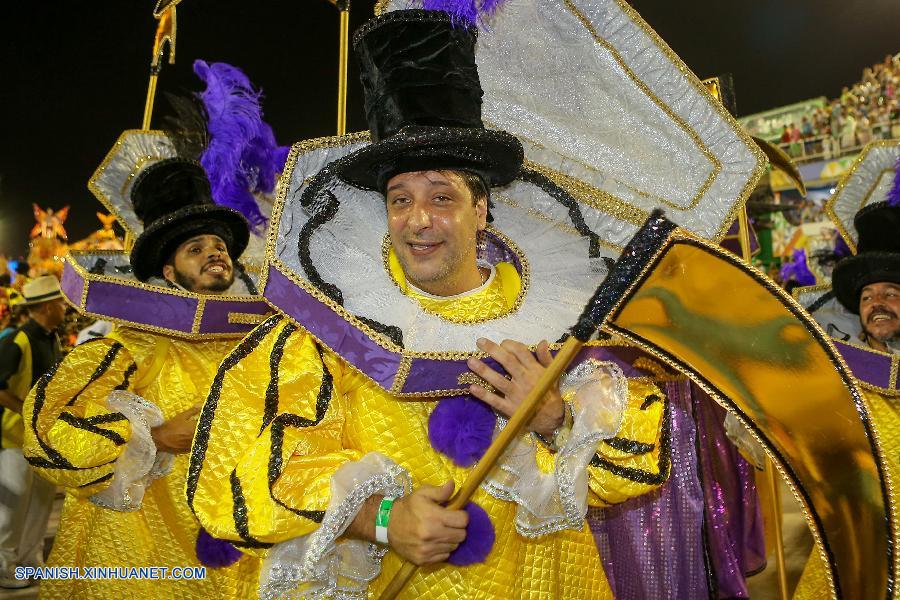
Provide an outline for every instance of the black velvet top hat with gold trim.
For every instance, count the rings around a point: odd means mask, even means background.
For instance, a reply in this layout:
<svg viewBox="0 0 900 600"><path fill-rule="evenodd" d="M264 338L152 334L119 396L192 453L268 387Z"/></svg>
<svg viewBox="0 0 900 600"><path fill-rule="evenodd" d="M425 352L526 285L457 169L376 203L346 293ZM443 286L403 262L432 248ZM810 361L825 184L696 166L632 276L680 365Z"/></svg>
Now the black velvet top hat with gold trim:
<svg viewBox="0 0 900 600"><path fill-rule="evenodd" d="M334 168L340 177L355 186L383 192L389 179L396 174L413 171L448 169L475 172L490 186L504 185L515 179L523 160L523 150L520 142L510 133L485 129L481 120L482 91L475 60L476 27L453 21L445 11L401 10L389 12L366 23L354 35L354 48L359 61L365 98L365 109L373 143L338 161Z"/></svg>
<svg viewBox="0 0 900 600"><path fill-rule="evenodd" d="M244 252L249 240L249 226L245 217L235 210L215 204L212 199L209 180L198 162L176 157L159 161L141 171L130 190L134 211L144 225L143 231L136 240L130 255L130 260L135 277L142 281L161 274L163 266L180 244L191 237L202 234L213 234L222 238L228 248L229 256L235 260Z"/></svg>
<svg viewBox="0 0 900 600"><path fill-rule="evenodd" d="M893 205L885 201L868 204L858 212L854 219L854 225L858 235L857 254L842 260L835 267L832 277L832 284L837 298L845 308L854 313L859 314L860 294L864 286L874 283L887 282L900 284L900 205Z"/></svg>

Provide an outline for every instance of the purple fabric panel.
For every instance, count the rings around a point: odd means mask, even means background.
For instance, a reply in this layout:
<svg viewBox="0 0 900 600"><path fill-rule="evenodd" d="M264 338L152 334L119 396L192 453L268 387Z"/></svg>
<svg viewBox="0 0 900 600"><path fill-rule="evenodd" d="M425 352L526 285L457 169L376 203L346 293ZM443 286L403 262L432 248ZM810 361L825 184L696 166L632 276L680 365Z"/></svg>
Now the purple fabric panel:
<svg viewBox="0 0 900 600"><path fill-rule="evenodd" d="M833 340L836 347L849 366L852 373L857 379L875 386L886 388L890 388L891 357L884 355L880 355L852 345Z"/></svg>
<svg viewBox="0 0 900 600"><path fill-rule="evenodd" d="M588 520L602 558L607 577L617 600L673 600L709 598L703 538L703 494L698 477L695 443L696 434L691 412L690 388L686 381L666 385L671 411L671 473L667 482L657 491L609 508L588 510Z"/></svg>
<svg viewBox="0 0 900 600"><path fill-rule="evenodd" d="M733 444L727 439L724 428L725 410L699 388L692 384L694 415L697 424L701 479L706 500L706 532L712 569L715 574L719 598L749 598L745 575L755 573L766 566L766 558L763 524L756 487L753 467L745 461Z"/></svg>
<svg viewBox="0 0 900 600"><path fill-rule="evenodd" d="M352 326L326 305L292 282L275 268L270 268L268 281L264 293L265 297L281 310L292 318L344 359L364 373L385 389L390 389L400 363L400 354L391 352L381 347L358 329Z"/></svg>
<svg viewBox="0 0 900 600"><path fill-rule="evenodd" d="M199 333L249 333L253 328L253 324L230 323L227 315L231 312L239 313L264 315L273 312L268 304L262 301L252 302L245 302L221 300L207 300L199 328Z"/></svg>
<svg viewBox="0 0 900 600"><path fill-rule="evenodd" d="M739 221L735 220L732 224L721 243L720 246L739 256L743 256L739 238L730 238L729 236L739 236ZM754 227L750 225L750 247L751 253L759 250L760 246Z"/></svg>
<svg viewBox="0 0 900 600"><path fill-rule="evenodd" d="M84 280L80 274L66 261L61 279L61 288L64 294L73 305L80 306L84 285Z"/></svg>
<svg viewBox="0 0 900 600"><path fill-rule="evenodd" d="M159 293L127 285L98 281L90 283L85 311L152 326L190 333L199 299Z"/></svg>
<svg viewBox="0 0 900 600"><path fill-rule="evenodd" d="M486 231L484 237L484 246L479 248L478 254L478 258L494 265L500 262L505 262L513 264L521 276L522 270L522 266L517 254L510 249L500 238Z"/></svg>

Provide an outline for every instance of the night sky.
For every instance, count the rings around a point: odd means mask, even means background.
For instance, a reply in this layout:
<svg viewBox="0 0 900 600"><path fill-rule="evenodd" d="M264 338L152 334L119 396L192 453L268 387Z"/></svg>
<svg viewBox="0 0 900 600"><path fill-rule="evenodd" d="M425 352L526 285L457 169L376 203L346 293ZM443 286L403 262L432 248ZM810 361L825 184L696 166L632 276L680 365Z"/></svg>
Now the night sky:
<svg viewBox="0 0 900 600"><path fill-rule="evenodd" d="M86 189L87 180L122 130L140 127L148 78L148 66L156 23L152 16L153 0L95 0L88 2L10 2L4 7L3 66L0 95L3 122L0 149L0 253L13 256L26 253L27 235L33 223L31 203L54 208L72 205L66 227L72 242L100 227L94 212L103 208ZM747 114L822 95L837 97L842 86L858 81L862 68L900 50L897 28L900 18L899 0L633 0L632 5L700 77L731 71L735 79L739 115ZM164 65L159 91L197 91L202 86L191 71L192 60L224 61L243 68L255 84L265 90L264 110L281 144L335 133L338 13L326 0L272 0L249 3L232 0L185 0L179 5L176 65ZM358 75L351 57L348 109L348 131L365 129ZM352 0L351 32L372 15L373 0ZM161 115L166 103L158 94L156 117Z"/></svg>

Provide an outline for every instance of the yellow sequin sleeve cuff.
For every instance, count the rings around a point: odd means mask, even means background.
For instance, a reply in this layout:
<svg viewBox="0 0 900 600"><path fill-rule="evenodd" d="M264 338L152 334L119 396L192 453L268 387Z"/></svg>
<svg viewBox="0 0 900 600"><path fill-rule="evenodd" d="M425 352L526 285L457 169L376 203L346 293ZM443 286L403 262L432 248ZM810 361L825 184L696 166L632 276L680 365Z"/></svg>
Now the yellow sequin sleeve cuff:
<svg viewBox="0 0 900 600"><path fill-rule="evenodd" d="M230 540L246 551L263 550L276 543L308 534L317 529L330 502L330 479L343 464L362 458L359 452L342 448L342 435L345 413L340 385L342 365L334 356L320 348L313 338L278 315L261 324L226 357L218 371L200 417L192 451L187 487L188 502L202 525L215 537Z"/></svg>
<svg viewBox="0 0 900 600"><path fill-rule="evenodd" d="M113 391L129 389L137 368L129 352L120 343L103 338L80 345L72 350L66 358L42 377L29 394L24 404L25 426L23 453L29 462L43 478L67 488L75 495L86 497L105 488L112 478L115 463L131 437L131 426L126 416L108 408L106 400Z"/></svg>
<svg viewBox="0 0 900 600"><path fill-rule="evenodd" d="M597 506L606 506L623 502L627 499L647 493L661 486L668 478L670 466L670 427L669 404L664 392L648 379L628 379L628 400L618 433L613 437L600 442L589 467L589 504Z"/></svg>

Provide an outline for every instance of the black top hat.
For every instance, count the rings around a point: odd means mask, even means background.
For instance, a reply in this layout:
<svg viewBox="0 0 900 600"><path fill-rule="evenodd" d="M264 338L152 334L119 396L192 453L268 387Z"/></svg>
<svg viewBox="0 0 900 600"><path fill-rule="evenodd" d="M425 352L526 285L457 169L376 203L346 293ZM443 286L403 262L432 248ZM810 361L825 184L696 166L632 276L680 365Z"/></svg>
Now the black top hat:
<svg viewBox="0 0 900 600"><path fill-rule="evenodd" d="M489 186L505 185L515 178L524 159L521 142L507 132L485 129L481 120L482 91L475 61L476 28L452 21L445 11L401 10L387 13L364 24L354 35L354 48L360 64L365 100L365 109L373 143L336 162L335 169L341 177L357 187L384 191L387 181L395 174L412 171L446 169L470 171L480 175Z"/></svg>
<svg viewBox="0 0 900 600"><path fill-rule="evenodd" d="M854 218L854 225L858 234L857 254L844 259L836 265L832 275L832 285L836 296L840 303L851 312L858 314L860 294L864 286L874 283L883 282L900 283L900 207L883 201L870 204L861 209Z"/></svg>
<svg viewBox="0 0 900 600"><path fill-rule="evenodd" d="M222 238L232 259L237 259L243 252L249 240L249 226L244 216L232 209L217 205L212 200L209 181L201 165L196 162L177 157L159 161L143 170L132 186L131 197L135 213L146 226L136 241L129 257L135 277L142 281L161 274L164 264L183 241L200 234L214 234Z"/></svg>

